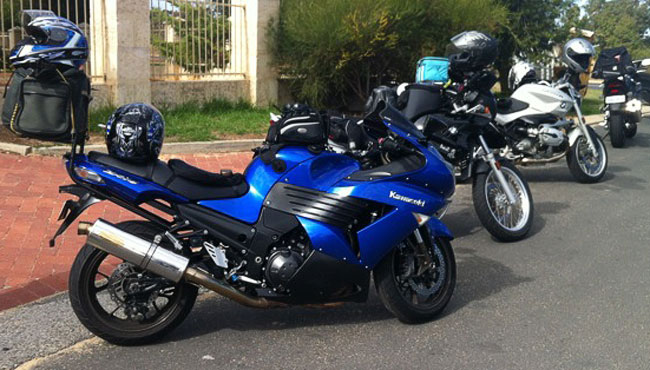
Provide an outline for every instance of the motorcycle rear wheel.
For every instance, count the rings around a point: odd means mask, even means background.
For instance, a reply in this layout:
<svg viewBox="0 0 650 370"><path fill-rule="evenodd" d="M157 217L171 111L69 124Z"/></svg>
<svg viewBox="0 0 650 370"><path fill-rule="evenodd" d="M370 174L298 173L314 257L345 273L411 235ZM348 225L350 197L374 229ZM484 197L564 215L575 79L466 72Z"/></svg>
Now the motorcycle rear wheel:
<svg viewBox="0 0 650 370"><path fill-rule="evenodd" d="M71 305L77 317L86 328L96 335L111 343L118 345L137 345L150 343L159 339L176 327L186 318L192 308L197 296L198 287L182 282L175 284L170 281L163 282L164 287L149 296L128 294L130 287L147 279L151 281L166 280L150 273L136 269L135 266L123 262L115 267L119 260L98 249L86 244L79 252L73 264L69 279L69 293ZM146 239L152 239L160 231L149 223L141 221L129 221L116 225L121 229Z"/></svg>
<svg viewBox="0 0 650 370"><path fill-rule="evenodd" d="M609 118L609 124L610 138L612 146L616 148L624 148L626 139L625 130L625 119L622 114L612 113Z"/></svg>
<svg viewBox="0 0 650 370"><path fill-rule="evenodd" d="M527 182L517 168L509 161L501 160L501 171L514 190L519 203L514 206L510 205L505 194L492 169L485 173L477 174L474 178L472 193L475 210L479 219L488 232L499 241L510 242L521 240L525 238L532 226L534 211L533 198Z"/></svg>
<svg viewBox="0 0 650 370"><path fill-rule="evenodd" d="M439 238L432 238L427 235L422 235L429 254L433 261L433 266L423 267L421 258L414 255L418 251L413 236L409 237L383 259L373 271L375 286L380 299L387 310L396 316L402 322L412 324L430 321L442 312L450 300L454 290L456 281L456 266L455 259L451 245L448 240ZM415 271L419 272L421 268L426 268L418 277Z"/></svg>
<svg viewBox="0 0 650 370"><path fill-rule="evenodd" d="M632 138L636 135L637 131L637 124L635 123L630 123L627 125L625 127L625 134L626 138Z"/></svg>

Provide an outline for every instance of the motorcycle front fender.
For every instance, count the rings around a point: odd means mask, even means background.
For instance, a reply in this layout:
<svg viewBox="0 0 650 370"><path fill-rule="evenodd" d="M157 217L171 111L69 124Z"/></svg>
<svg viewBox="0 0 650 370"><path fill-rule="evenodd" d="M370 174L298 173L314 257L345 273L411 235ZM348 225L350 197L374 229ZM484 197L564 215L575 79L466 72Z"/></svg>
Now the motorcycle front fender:
<svg viewBox="0 0 650 370"><path fill-rule="evenodd" d="M453 235L443 222L442 223L437 217L433 217L427 222L427 226L429 229L430 235L433 237L437 237L449 240L453 240L454 239Z"/></svg>
<svg viewBox="0 0 650 370"><path fill-rule="evenodd" d="M492 170L491 169L490 164L483 160L477 160L473 162L473 173L474 175L478 174L487 173Z"/></svg>
<svg viewBox="0 0 650 370"><path fill-rule="evenodd" d="M568 137L569 141L569 145L570 147L573 146L577 139L581 136L583 136L583 133L580 127L575 127L569 132Z"/></svg>

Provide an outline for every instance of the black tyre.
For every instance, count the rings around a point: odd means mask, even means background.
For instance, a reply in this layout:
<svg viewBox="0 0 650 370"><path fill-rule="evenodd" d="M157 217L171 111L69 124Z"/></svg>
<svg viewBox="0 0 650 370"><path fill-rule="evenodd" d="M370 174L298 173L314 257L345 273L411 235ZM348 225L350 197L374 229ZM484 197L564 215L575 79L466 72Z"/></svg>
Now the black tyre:
<svg viewBox="0 0 650 370"><path fill-rule="evenodd" d="M625 125L625 134L626 138L632 138L636 135L637 131L637 124L635 123L627 123L629 124Z"/></svg>
<svg viewBox="0 0 650 370"><path fill-rule="evenodd" d="M616 113L612 113L609 118L609 124L610 138L612 146L616 148L624 148L626 139L625 130L625 120L623 115Z"/></svg>
<svg viewBox="0 0 650 370"><path fill-rule="evenodd" d="M430 321L443 311L450 300L454 290L456 281L456 266L455 259L451 245L448 240L437 238L431 238L421 227L422 237L425 242L428 255L432 263L427 264L419 250L415 237L412 235L385 257L373 271L375 284L379 296L384 306L402 322L412 324Z"/></svg>
<svg viewBox="0 0 650 370"><path fill-rule="evenodd" d="M511 205L496 175L492 169L485 173L475 175L472 189L473 201L478 218L489 233L499 241L510 242L521 240L527 235L531 228L533 220L534 210L533 198L527 182L515 166L509 161L501 160L501 171L518 198L517 204Z"/></svg>
<svg viewBox="0 0 650 370"><path fill-rule="evenodd" d="M603 141L591 127L586 127L598 152L598 158L594 157L592 152L589 149L589 144L584 136L580 136L570 148L566 157L568 166L571 173L576 180L581 183L595 183L601 180L607 171L608 161L608 155L606 147Z"/></svg>
<svg viewBox="0 0 650 370"><path fill-rule="evenodd" d="M190 312L197 297L198 287L181 282L177 284L148 272L139 270L133 266L87 244L82 247L73 264L69 279L69 294L72 307L76 315L84 326L93 333L109 342L119 345L134 345L150 343L162 337L180 324ZM129 221L116 225L121 229L143 238L152 239L160 230L148 222L140 221Z"/></svg>

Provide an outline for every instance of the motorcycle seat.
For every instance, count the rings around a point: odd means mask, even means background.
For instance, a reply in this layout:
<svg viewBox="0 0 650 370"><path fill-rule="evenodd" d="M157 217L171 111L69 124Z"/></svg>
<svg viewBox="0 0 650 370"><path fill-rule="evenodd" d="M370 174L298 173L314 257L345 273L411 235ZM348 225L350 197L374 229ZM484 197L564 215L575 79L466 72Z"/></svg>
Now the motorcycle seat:
<svg viewBox="0 0 650 370"><path fill-rule="evenodd" d="M242 174L234 174L228 170L223 170L219 173L212 173L193 166L179 159L171 159L168 163L158 160L140 164L126 162L103 153L91 151L87 154L90 160L104 165L113 167L151 181L168 189L192 201L214 199L233 198L242 196L248 192L249 186Z"/></svg>

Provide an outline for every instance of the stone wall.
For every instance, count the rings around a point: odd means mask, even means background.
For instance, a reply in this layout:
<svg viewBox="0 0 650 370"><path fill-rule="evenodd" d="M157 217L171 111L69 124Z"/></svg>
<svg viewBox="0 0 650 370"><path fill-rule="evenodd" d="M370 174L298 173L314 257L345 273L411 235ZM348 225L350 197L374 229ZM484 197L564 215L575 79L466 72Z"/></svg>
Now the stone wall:
<svg viewBox="0 0 650 370"><path fill-rule="evenodd" d="M92 15L91 34L91 45L103 45L103 48L96 48L93 56L95 65L105 75L105 83L95 93L96 99L92 104L94 108L104 105L118 106L129 102L140 101L157 105L173 105L189 101L197 101L202 102L218 98L233 100L246 100L256 105L267 106L278 102L278 88L277 75L270 63L271 57L268 48L267 30L269 22L277 17L280 0L232 0L232 12L238 16L233 19L244 19L245 39L240 40L232 46L245 49L245 53L241 54L245 60L236 61L245 65L245 73L235 79L230 75L210 76L210 80L200 79L204 76L194 76L197 80L160 80L151 81L151 31L149 2L142 0L90 0L90 10Z"/></svg>
<svg viewBox="0 0 650 370"><path fill-rule="evenodd" d="M151 101L156 106L172 106L192 101L201 103L218 98L232 101L245 100L249 101L249 80L238 79L236 80L189 81L151 81Z"/></svg>

